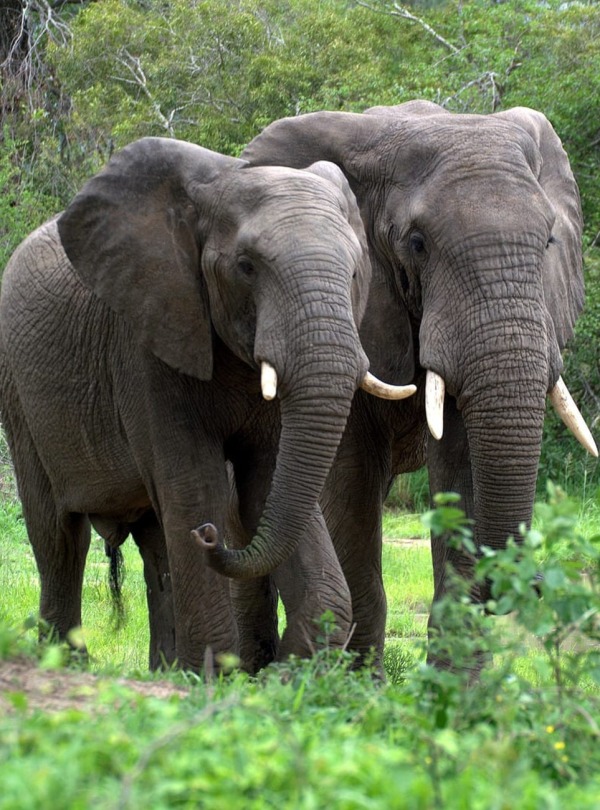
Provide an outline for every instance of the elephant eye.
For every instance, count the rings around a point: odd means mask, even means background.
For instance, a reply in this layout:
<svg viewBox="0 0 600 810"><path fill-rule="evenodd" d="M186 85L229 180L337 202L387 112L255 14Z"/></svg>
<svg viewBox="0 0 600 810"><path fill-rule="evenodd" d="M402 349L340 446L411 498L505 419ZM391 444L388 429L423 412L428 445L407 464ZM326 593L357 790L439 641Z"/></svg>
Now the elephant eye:
<svg viewBox="0 0 600 810"><path fill-rule="evenodd" d="M255 269L252 263L246 260L240 260L238 263L238 268L241 274L247 277L250 277L254 275Z"/></svg>
<svg viewBox="0 0 600 810"><path fill-rule="evenodd" d="M418 232L413 232L409 238L409 244L412 252L416 254L423 254L425 251L425 240L422 234Z"/></svg>
<svg viewBox="0 0 600 810"><path fill-rule="evenodd" d="M556 239L553 235L551 235L548 240L546 246L547 249L551 244L555 244L557 240Z"/></svg>

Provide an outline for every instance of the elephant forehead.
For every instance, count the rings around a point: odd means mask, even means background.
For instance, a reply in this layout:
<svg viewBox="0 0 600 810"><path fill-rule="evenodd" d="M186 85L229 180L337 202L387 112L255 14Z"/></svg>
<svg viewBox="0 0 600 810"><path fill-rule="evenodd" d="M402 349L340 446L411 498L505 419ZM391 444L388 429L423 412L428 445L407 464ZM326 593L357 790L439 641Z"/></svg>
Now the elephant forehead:
<svg viewBox="0 0 600 810"><path fill-rule="evenodd" d="M309 202L314 204L320 202L325 205L339 204L339 195L338 191L332 182L324 177L301 170L277 166L247 167L239 173L239 184L236 177L235 189L248 201L256 203L257 200L265 204L272 201L277 202L284 198L299 204Z"/></svg>
<svg viewBox="0 0 600 810"><path fill-rule="evenodd" d="M390 123L389 118L385 119L387 125L382 128L381 137L371 151L365 166L365 174L380 182L411 186L433 176L440 180L442 175L465 174L477 168L513 171L522 170L537 176L540 170L541 158L535 142L523 128L511 122L489 116L465 115L436 115L418 119L406 120Z"/></svg>
<svg viewBox="0 0 600 810"><path fill-rule="evenodd" d="M247 242L256 242L268 232L281 226L292 232L302 232L304 239L313 231L313 236L322 233L322 238L331 237L333 230L346 232L351 243L358 241L349 221L348 202L339 188L327 179L305 171L278 167L251 167L237 173L220 196L215 219L229 226L233 224Z"/></svg>
<svg viewBox="0 0 600 810"><path fill-rule="evenodd" d="M245 217L239 224L235 241L235 248L238 253L245 252L250 255L260 255L272 261L284 260L293 256L317 263L332 260L339 261L350 270L359 262L366 252L354 231L340 213L332 212L325 215L314 210L306 210L300 214L296 208L286 211L282 204L272 203L266 209L255 210L252 215Z"/></svg>

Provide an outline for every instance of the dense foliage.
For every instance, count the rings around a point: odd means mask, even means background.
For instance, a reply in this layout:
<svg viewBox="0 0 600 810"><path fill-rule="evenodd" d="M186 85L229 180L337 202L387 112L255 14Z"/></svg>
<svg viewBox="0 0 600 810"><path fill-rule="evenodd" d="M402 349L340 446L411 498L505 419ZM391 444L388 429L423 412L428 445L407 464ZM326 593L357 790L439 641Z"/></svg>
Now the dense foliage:
<svg viewBox="0 0 600 810"><path fill-rule="evenodd" d="M553 489L549 501L539 507L536 531L528 532L520 549L514 545L481 559L477 575L491 579L494 598L488 609L511 616L489 616L464 595L465 582L439 607L447 616L445 636L433 640L438 652L459 663L478 649L490 660L479 682L467 683L467 673L436 670L422 663L422 652L413 640L409 655L387 659L388 685L378 684L367 670L353 672L349 655L324 647L309 661L272 665L255 680L241 674L184 682L181 673L170 697L143 696L138 683L64 672L60 647L41 648L42 688L34 695L22 681L0 695L0 809L17 808L193 808L343 808L347 810L403 808L519 808L523 810L596 808L600 789L599 704L600 668L600 536L582 537L576 527L576 507ZM15 653L24 653L24 634L14 622L20 611L13 602L0 611L0 677ZM452 531L468 548L470 537L462 515L447 498L425 518L432 531ZM7 539L0 562L31 553L23 538L12 539L9 516L0 504ZM40 708L39 697L52 695L59 680L63 706ZM26 564L9 573L0 567L0 574L29 580ZM532 587L540 570L544 576L541 601ZM398 607L390 589L390 608ZM135 642L136 627L128 630Z"/></svg>
<svg viewBox="0 0 600 810"><path fill-rule="evenodd" d="M597 2L461 0L416 0L402 4L385 0L136 0L10 0L0 6L0 255L0 267L27 232L64 204L90 174L99 169L113 150L142 135L166 135L186 139L234 155L272 119L323 108L360 111L374 104L392 104L418 97L434 100L453 111L484 113L524 104L545 112L566 145L581 191L585 218L587 308L566 358L566 378L592 428L600 426L600 364L597 346L600 329L600 115L600 7ZM558 421L549 418L539 480L549 477L580 490L596 489L600 482L599 464L586 459Z"/></svg>

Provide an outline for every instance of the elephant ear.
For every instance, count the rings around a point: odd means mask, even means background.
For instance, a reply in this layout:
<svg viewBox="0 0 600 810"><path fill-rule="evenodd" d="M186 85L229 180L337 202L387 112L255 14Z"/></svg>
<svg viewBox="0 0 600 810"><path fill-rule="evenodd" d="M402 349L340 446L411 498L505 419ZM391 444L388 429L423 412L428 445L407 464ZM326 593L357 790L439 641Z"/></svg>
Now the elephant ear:
<svg viewBox="0 0 600 810"><path fill-rule="evenodd" d="M357 327L359 326L363 318L367 302L369 287L371 280L371 266L365 230L356 198L342 170L334 163L327 161L318 161L307 167L306 171L321 177L333 184L340 192L344 201L344 211L349 224L355 233L361 248L361 259L356 271L353 300L353 309Z"/></svg>
<svg viewBox="0 0 600 810"><path fill-rule="evenodd" d="M525 130L537 145L541 159L538 180L555 209L556 215L552 243L548 246L544 271L544 293L547 307L551 316L559 345L561 350L572 336L575 322L584 305L584 290L581 243L583 225L579 191L566 153L556 133L543 113L527 108L515 108L494 115L516 124Z"/></svg>
<svg viewBox="0 0 600 810"><path fill-rule="evenodd" d="M380 128L380 124L361 114L323 111L280 119L270 124L248 144L240 156L252 165L279 165L294 168L305 168L319 160L329 161L339 166L354 188L353 179L360 177L361 154L368 148L369 141Z"/></svg>
<svg viewBox="0 0 600 810"><path fill-rule="evenodd" d="M200 272L202 233L210 218L210 202L215 190L210 186L226 171L245 165L245 161L229 158L186 142L161 138L144 138L131 144L115 155L103 170L86 184L58 220L58 229L63 247L76 272L90 289L129 323L137 340L173 368L201 379L210 379L212 372L212 330L207 291Z"/></svg>

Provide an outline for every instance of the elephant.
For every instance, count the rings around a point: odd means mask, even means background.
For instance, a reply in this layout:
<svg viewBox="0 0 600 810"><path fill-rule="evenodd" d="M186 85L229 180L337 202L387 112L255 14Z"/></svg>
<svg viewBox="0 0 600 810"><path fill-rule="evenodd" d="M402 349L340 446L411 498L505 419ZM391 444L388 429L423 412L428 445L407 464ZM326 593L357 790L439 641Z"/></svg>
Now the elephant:
<svg viewBox="0 0 600 810"><path fill-rule="evenodd" d="M356 330L364 311L371 269L358 206L340 169L321 161L304 171L283 167L249 167L246 161L170 138L141 138L114 155L102 171L88 181L64 211L32 233L16 250L5 269L0 300L0 410L14 464L24 517L41 581L40 613L50 632L64 640L81 621L82 580L92 527L115 549L131 534L143 558L149 612L151 669L174 663L185 669L201 671L209 647L213 656L238 649L238 633L227 580L214 572L189 533L199 524L223 525L229 492L226 461L246 483L239 510L255 523L256 535L246 549L230 552L229 562L249 577L270 571L291 554L307 526L315 542L302 553L314 555L314 564L297 575L314 576L304 589L317 595L288 608L297 617L308 604L334 610L342 628L349 626L349 595L317 503L358 386L393 396L413 393L411 389L378 388Z"/></svg>
<svg viewBox="0 0 600 810"><path fill-rule="evenodd" d="M369 654L381 668L385 633L386 605L381 566L383 503L395 475L428 465L431 492L457 492L461 507L474 523L474 541L479 554L483 545L498 549L531 520L547 395L585 447L597 456L595 443L561 378L561 354L584 302L581 248L582 219L578 189L562 144L543 113L520 107L488 115L454 114L429 101L416 100L389 107L373 107L362 113L321 111L278 120L267 126L241 153L252 166L276 164L300 168L322 159L340 166L357 198L367 235L373 274L360 336L374 374L396 383L416 382L420 395L403 402L374 401L356 392L346 429L319 502L350 589L355 627L351 645L363 661ZM431 537L435 605L448 592L448 565L471 583L476 557L453 547L446 537ZM471 585L472 600L485 604L490 594L488 585Z"/></svg>

